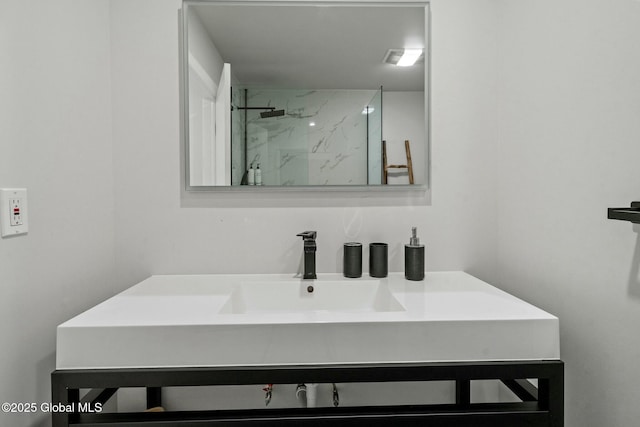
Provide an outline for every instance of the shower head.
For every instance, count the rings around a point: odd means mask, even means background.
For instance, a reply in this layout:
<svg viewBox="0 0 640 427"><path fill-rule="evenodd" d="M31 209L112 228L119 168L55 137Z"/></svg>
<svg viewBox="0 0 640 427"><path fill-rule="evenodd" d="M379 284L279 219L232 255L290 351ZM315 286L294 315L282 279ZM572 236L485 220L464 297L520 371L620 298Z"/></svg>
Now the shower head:
<svg viewBox="0 0 640 427"><path fill-rule="evenodd" d="M285 112L284 110L273 110L271 111L261 112L260 115L261 118L269 118L273 117L284 116Z"/></svg>

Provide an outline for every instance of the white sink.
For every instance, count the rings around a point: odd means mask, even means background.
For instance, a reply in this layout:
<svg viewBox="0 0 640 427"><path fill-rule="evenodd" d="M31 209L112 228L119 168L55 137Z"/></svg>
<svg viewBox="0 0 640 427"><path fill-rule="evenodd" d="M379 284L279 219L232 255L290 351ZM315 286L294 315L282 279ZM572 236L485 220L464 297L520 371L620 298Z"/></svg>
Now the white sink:
<svg viewBox="0 0 640 427"><path fill-rule="evenodd" d="M336 312L347 313L404 311L405 309L390 292L387 284L376 280L348 281L344 280L327 282L320 282L312 280L295 282L290 281L274 282L265 281L261 282L245 282L239 285L232 293L220 311L221 314L270 314L324 312ZM309 285L314 289L309 292Z"/></svg>
<svg viewBox="0 0 640 427"><path fill-rule="evenodd" d="M319 274L318 280L306 281L286 275L193 275L153 276L57 327L56 369L78 369L309 364L384 363L559 359L559 323L556 317L463 272L427 273L423 282L406 281L402 273L390 273L388 278L374 280L370 278L346 279L339 274ZM311 284L315 289L309 294L306 287Z"/></svg>

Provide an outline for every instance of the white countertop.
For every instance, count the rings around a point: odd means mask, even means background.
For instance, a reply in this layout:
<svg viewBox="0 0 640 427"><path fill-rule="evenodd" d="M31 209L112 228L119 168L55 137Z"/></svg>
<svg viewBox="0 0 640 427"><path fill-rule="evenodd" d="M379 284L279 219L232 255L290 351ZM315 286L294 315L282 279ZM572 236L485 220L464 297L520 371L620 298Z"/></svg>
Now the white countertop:
<svg viewBox="0 0 640 427"><path fill-rule="evenodd" d="M71 369L343 363L393 363L429 361L467 361L559 359L559 323L556 317L463 272L428 272L423 282L406 281L402 273L392 273L385 279L370 278L346 279L339 274L318 274L319 278L311 281L284 275L187 275L153 276L66 322L57 327L57 369ZM371 307L358 302L369 297L376 299ZM305 292L309 283L315 287L312 294Z"/></svg>

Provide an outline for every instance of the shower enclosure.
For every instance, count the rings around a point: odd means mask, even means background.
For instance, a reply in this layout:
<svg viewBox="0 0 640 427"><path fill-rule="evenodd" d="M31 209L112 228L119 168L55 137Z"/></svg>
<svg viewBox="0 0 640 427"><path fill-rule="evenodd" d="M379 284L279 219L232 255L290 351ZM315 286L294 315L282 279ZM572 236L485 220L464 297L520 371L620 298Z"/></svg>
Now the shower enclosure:
<svg viewBox="0 0 640 427"><path fill-rule="evenodd" d="M262 89L234 87L232 91L232 155L232 185L246 184L247 171L252 167L261 169L263 185L276 186L320 185L356 185L381 184L382 100L382 88L375 90L318 90Z"/></svg>

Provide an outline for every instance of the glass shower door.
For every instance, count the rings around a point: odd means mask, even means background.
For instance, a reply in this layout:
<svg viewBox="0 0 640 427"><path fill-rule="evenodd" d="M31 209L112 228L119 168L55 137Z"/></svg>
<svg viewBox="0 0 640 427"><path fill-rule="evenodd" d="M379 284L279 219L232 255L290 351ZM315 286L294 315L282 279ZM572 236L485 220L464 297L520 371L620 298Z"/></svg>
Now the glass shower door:
<svg viewBox="0 0 640 427"><path fill-rule="evenodd" d="M378 185L382 184L382 177L383 173L382 168L382 88L381 86L365 108L367 119L367 138L368 176L367 183L370 185Z"/></svg>

